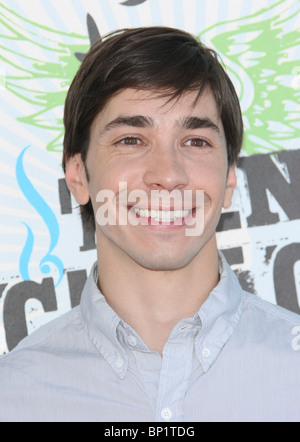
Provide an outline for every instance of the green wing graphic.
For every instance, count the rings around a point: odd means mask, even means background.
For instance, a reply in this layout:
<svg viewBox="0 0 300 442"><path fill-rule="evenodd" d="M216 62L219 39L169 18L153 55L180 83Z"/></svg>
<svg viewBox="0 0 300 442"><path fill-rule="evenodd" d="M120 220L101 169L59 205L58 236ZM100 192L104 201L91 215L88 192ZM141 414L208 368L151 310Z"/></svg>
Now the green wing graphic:
<svg viewBox="0 0 300 442"><path fill-rule="evenodd" d="M300 89L299 85L300 63L300 32L299 28L300 10L300 1L280 0L271 7L263 9L257 13L240 19L218 24L200 33L199 38L219 53L226 67L236 86L241 102L245 125L245 132L244 151L249 155L256 153L275 151L286 149L300 148Z"/></svg>
<svg viewBox="0 0 300 442"><path fill-rule="evenodd" d="M300 33L299 29L300 7L299 0L281 0L269 7L261 10L255 14L235 20L221 22L200 33L199 37L203 42L217 50L221 56L236 86L241 102L245 125L245 133L244 152L250 154L299 148L300 144L299 130L300 126ZM90 41L88 37L77 34L57 31L24 18L0 3L0 23L4 31L0 30L0 66L4 67L6 88L35 108L34 112L17 117L20 121L48 131L53 135L46 148L51 151L61 151L63 132L62 110L67 91L83 57L95 39L101 37L92 16L87 16Z"/></svg>
<svg viewBox="0 0 300 442"><path fill-rule="evenodd" d="M60 32L26 19L0 3L0 65L5 74L5 88L26 102L18 111L18 120L42 129L46 140L48 132L50 141L47 146L48 151L62 151L63 128L62 111L66 94L80 63L73 53L86 53L89 48L89 37L73 33Z"/></svg>

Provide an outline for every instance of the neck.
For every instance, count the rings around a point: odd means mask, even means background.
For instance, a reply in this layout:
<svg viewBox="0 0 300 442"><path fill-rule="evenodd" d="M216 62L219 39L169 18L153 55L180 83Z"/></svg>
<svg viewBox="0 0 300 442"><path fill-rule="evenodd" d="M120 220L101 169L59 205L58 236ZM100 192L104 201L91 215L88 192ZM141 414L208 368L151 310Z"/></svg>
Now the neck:
<svg viewBox="0 0 300 442"><path fill-rule="evenodd" d="M104 247L103 241L100 245L98 253L99 287L107 302L122 319L135 330L151 350L155 350L161 353L166 342L175 325L183 319L193 317L219 282L219 270L217 244L214 236L193 260L185 267L179 270L167 271L149 270L139 265L128 257L114 251L111 247Z"/></svg>

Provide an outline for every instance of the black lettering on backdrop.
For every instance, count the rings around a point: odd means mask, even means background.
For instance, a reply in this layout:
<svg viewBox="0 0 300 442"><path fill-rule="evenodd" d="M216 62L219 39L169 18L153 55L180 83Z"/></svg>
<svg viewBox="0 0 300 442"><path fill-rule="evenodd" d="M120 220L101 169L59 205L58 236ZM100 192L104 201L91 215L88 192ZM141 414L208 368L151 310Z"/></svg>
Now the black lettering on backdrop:
<svg viewBox="0 0 300 442"><path fill-rule="evenodd" d="M300 243L292 243L278 251L274 265L274 281L277 303L281 306L300 314L300 311L296 286L294 271L294 266L297 261L300 261Z"/></svg>
<svg viewBox="0 0 300 442"><path fill-rule="evenodd" d="M61 214L64 215L71 214L72 212L71 194L69 190L65 179L59 179L58 182L59 194L59 198L61 209Z"/></svg>
<svg viewBox="0 0 300 442"><path fill-rule="evenodd" d="M300 150L284 151L275 155L285 171L286 178L271 159L274 154L268 155L254 155L250 157L244 157L239 160L238 166L246 171L252 208L252 213L248 218L248 227L259 226L274 224L279 222L279 215L270 211L266 190L268 189L275 198L290 220L300 219L300 176L299 172L300 162Z"/></svg>
<svg viewBox="0 0 300 442"><path fill-rule="evenodd" d="M83 221L82 220L83 234L83 244L80 248L81 253L82 252L91 250L96 249L95 232L91 227L90 224Z"/></svg>
<svg viewBox="0 0 300 442"><path fill-rule="evenodd" d="M217 232L225 231L229 230L240 229L241 225L240 212L225 212L227 213L222 213L221 216L219 223L217 227Z"/></svg>
<svg viewBox="0 0 300 442"><path fill-rule="evenodd" d="M8 284L1 284L0 287L0 298L1 298L4 291L7 285Z"/></svg>
<svg viewBox="0 0 300 442"><path fill-rule="evenodd" d="M93 18L90 14L87 14L87 25L90 41L91 46L99 39L101 39L101 36L97 26ZM80 53L74 53L75 57L81 62L82 62L86 54Z"/></svg>
<svg viewBox="0 0 300 442"><path fill-rule="evenodd" d="M25 281L18 284L9 289L5 298L4 304L3 317L4 326L6 333L6 338L8 349L11 350L28 334L27 329L25 313L25 304L29 299L34 298L41 302L45 312L52 312L57 310L57 303L54 285L52 278L45 278L41 284L31 281Z"/></svg>
<svg viewBox="0 0 300 442"><path fill-rule="evenodd" d="M236 248L224 249L222 251L229 265L243 264L244 262L243 249L240 247L234 247Z"/></svg>
<svg viewBox="0 0 300 442"><path fill-rule="evenodd" d="M147 0L126 0L120 3L121 5L130 6L136 6L141 4L145 2Z"/></svg>
<svg viewBox="0 0 300 442"><path fill-rule="evenodd" d="M25 304L30 299L36 299L41 302L45 313L49 312L53 312L58 310L56 294L52 278L45 278L41 284L31 281L24 281L17 284L8 290L4 301L3 320L6 336L6 341L9 352L24 338L28 335L25 311ZM72 308L76 307L80 302L82 292L87 278L87 274L86 270L79 270L77 271L67 272L67 276L70 296L70 302ZM0 299L7 285L7 283L0 286Z"/></svg>
<svg viewBox="0 0 300 442"><path fill-rule="evenodd" d="M85 283L87 279L87 274L86 270L78 270L80 271L76 271L68 272L67 275L70 294L71 306L73 308L79 305L82 293Z"/></svg>
<svg viewBox="0 0 300 442"><path fill-rule="evenodd" d="M272 257L274 251L275 251L277 247L276 245L274 246L270 246L266 247L265 252L265 263L268 264L269 264L270 261Z"/></svg>
<svg viewBox="0 0 300 442"><path fill-rule="evenodd" d="M72 214L73 210L71 202L71 194L66 183L66 181L64 178L58 180L59 199L61 208L61 214L64 215ZM83 245L79 248L82 252L96 249L95 233L94 229L91 228L90 224L82 220L81 219L82 224L83 238Z"/></svg>
<svg viewBox="0 0 300 442"><path fill-rule="evenodd" d="M241 271L237 270L235 272L239 280L239 282L241 286L243 289L244 290L248 292L256 295L254 276L250 271Z"/></svg>

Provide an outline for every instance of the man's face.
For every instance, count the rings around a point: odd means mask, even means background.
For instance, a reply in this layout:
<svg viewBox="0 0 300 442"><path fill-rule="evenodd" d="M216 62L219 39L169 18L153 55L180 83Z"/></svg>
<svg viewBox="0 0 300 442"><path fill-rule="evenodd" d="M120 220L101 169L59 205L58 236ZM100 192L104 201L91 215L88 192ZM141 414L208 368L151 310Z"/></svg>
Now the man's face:
<svg viewBox="0 0 300 442"><path fill-rule="evenodd" d="M117 225L96 225L99 250L103 253L112 253L152 270L175 270L187 266L214 238L215 230L219 220L221 209L230 205L232 192L235 185L235 171L233 167L228 170L226 140L213 95L208 88L196 103L196 92L185 93L179 100L167 103L167 99L152 92L128 89L115 96L93 122L86 165L89 174L88 191L96 214L101 204L96 201L99 192L109 190L115 195ZM195 216L197 208L196 191L204 191L204 232L197 236L186 236L186 218ZM153 190L168 192L174 191L183 196L185 190L189 190L192 197L186 212L179 200L173 201L170 207L165 207L163 203L151 207L151 194ZM147 202L140 200L133 202L124 201L119 182L126 183L127 194L136 191L142 191L148 198ZM129 214L134 204L136 217L141 222L133 226L130 222L119 224L118 215L121 210Z"/></svg>

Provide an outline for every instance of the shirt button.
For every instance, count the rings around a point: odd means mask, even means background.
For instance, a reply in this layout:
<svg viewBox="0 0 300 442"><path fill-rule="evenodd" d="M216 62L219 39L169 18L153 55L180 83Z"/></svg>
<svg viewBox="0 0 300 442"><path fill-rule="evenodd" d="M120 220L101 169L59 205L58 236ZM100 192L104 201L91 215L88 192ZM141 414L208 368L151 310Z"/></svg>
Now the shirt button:
<svg viewBox="0 0 300 442"><path fill-rule="evenodd" d="M127 340L130 346L135 347L137 344L137 340L134 336L130 335L131 336L128 336Z"/></svg>
<svg viewBox="0 0 300 442"><path fill-rule="evenodd" d="M124 362L122 358L117 358L115 362L115 365L117 369L121 371L122 369L123 371L124 363Z"/></svg>
<svg viewBox="0 0 300 442"><path fill-rule="evenodd" d="M162 418L165 420L170 420L173 414L171 409L169 408L164 408L161 413Z"/></svg>
<svg viewBox="0 0 300 442"><path fill-rule="evenodd" d="M202 355L204 359L206 359L210 357L211 353L211 351L206 347L204 347L202 351Z"/></svg>

